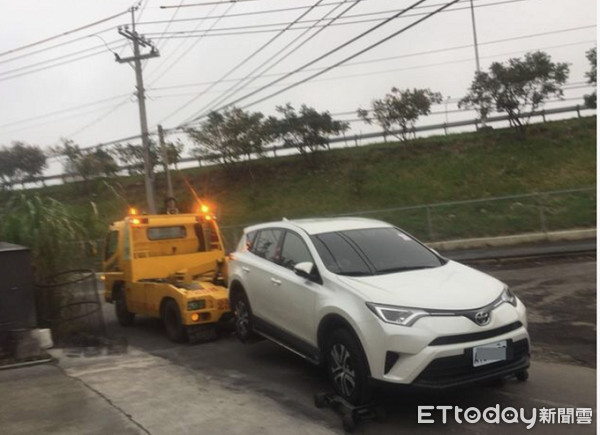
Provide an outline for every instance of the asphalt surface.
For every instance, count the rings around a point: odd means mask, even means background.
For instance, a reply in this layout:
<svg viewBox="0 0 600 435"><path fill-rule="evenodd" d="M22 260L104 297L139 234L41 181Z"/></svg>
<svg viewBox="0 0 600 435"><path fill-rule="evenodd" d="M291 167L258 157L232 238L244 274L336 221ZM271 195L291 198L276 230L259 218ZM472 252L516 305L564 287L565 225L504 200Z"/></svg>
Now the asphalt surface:
<svg viewBox="0 0 600 435"><path fill-rule="evenodd" d="M52 352L59 360L58 364L0 371L0 425L3 433L138 433L167 434L176 432L193 434L250 433L285 434L342 433L340 417L330 409L316 409L313 404L313 393L329 390L324 373L294 354L268 341L245 345L238 342L231 332L223 331L217 341L197 345L175 344L168 341L159 320L139 318L133 328L121 328L116 322L111 304L103 307L109 334L126 338L129 343L128 353L116 356L70 357L59 351ZM478 262L475 266L505 281L528 306L533 348L533 359L529 381L522 383L510 378L504 384L482 385L472 388L441 392L402 390L378 392L377 401L387 414L385 422L369 422L358 426L355 432L363 434L429 433L542 433L546 434L595 433L596 429L596 316L596 259L588 254L575 258L544 260ZM435 424L418 424L418 407L437 405L484 408L493 406L523 408L528 419L535 408L593 408L593 425L538 423L529 431L524 423L458 423L452 417L443 425L440 412L434 412Z"/></svg>

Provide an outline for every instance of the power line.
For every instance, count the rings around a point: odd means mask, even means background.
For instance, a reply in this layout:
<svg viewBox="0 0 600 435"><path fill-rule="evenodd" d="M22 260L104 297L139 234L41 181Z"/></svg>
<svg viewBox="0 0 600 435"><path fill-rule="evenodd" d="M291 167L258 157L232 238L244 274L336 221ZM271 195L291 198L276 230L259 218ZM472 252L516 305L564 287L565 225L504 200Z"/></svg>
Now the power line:
<svg viewBox="0 0 600 435"><path fill-rule="evenodd" d="M48 66L30 70L31 71L26 71L21 73L6 77L0 77L0 81L5 81L24 76L34 73L54 68L60 66L75 62L92 57L105 53L104 46L103 49L97 52L86 55L73 59L62 62L56 63Z"/></svg>
<svg viewBox="0 0 600 435"><path fill-rule="evenodd" d="M236 94L240 89L248 86L258 79L254 74L286 50L316 26L311 26L306 31L299 35L281 49L258 66L237 83L232 86L219 97L213 100L198 111L201 112L208 110L216 105L220 104L231 96ZM361 0L354 0L354 2L333 18L324 26L323 26L275 62L260 72L258 76L263 75L278 65L323 31L346 13L359 4ZM331 10L320 19L315 21L315 25L328 18L329 15L344 4L340 4Z"/></svg>
<svg viewBox="0 0 600 435"><path fill-rule="evenodd" d="M8 59L0 60L0 64L10 63L16 60L32 56L36 54L47 52L53 49L68 45L77 42L84 40L92 36L100 35L109 31L115 30L118 26L113 26L101 31L80 37L64 42L56 44L23 54Z"/></svg>
<svg viewBox="0 0 600 435"><path fill-rule="evenodd" d="M286 26L289 22L276 22L278 23L255 24L239 26L226 27L222 27L211 30L208 36L228 36L276 32L281 29L268 29L260 31L256 31L250 30L237 32L237 30L258 29L279 26ZM196 36L194 30L182 30L159 34L153 38L158 39L176 39ZM355 14L339 18L345 20L392 13L396 10L387 10L383 11ZM371 19L339 22L331 25L337 26L359 24L378 22L386 19L386 17ZM311 29L321 26L316 26L322 19L317 20L302 20L296 24L305 24L308 26L295 26L293 30ZM492 3L484 4L475 7L480 8L507 4L531 0L505 0ZM440 6L443 4L438 3L419 7L414 9L428 9ZM408 18L426 15L427 12L412 14L406 14L401 18ZM444 12L452 12L470 9L470 7L461 7L443 11ZM148 35L156 35L157 33L150 32ZM457 3L463 2L465 0L459 0ZM327 27L330 25L322 25Z"/></svg>
<svg viewBox="0 0 600 435"><path fill-rule="evenodd" d="M385 21L374 26L313 60L305 64L293 71L261 87L261 88L243 96L228 104L232 105L242 101L299 72L333 54L378 29L424 2L426 0L420 0L390 17ZM331 66L304 79L277 92L246 106L247 107L256 104L310 80L376 47L398 35L455 3L460 0L452 0L452 1L411 24L381 40ZM192 121L202 118L205 114L201 114L193 119Z"/></svg>
<svg viewBox="0 0 600 435"><path fill-rule="evenodd" d="M151 85L156 82L161 78L181 60L185 54L186 54L195 47L202 39L201 35L200 38L191 45L183 52L180 55L173 63L164 70L156 77L152 79ZM228 6L223 15L225 15L236 5L232 3ZM221 19L217 19L207 30L211 30ZM166 64L167 60L172 56L168 56L163 63L159 65L158 69L156 71ZM213 13L219 5L215 5L209 13L209 15ZM183 46L183 44L176 49L177 50ZM196 28L200 27L200 23Z"/></svg>
<svg viewBox="0 0 600 435"><path fill-rule="evenodd" d="M40 115L33 117L11 122L4 124L0 125L0 128L9 127L9 126L21 124L36 120L50 117L73 111L92 106L109 102L125 96L131 94L122 94L90 102L48 113Z"/></svg>
<svg viewBox="0 0 600 435"><path fill-rule="evenodd" d="M271 44L288 30L296 23L303 18L325 0L317 0L310 8L301 14L297 18L265 43L222 76L219 80L224 80L239 68L245 64L254 57ZM201 95L200 93L162 119L158 124L162 124L167 119L178 113L198 99ZM208 89L209 91L215 85L211 85Z"/></svg>
<svg viewBox="0 0 600 435"><path fill-rule="evenodd" d="M174 8L191 7L202 6L206 6L225 3L237 3L246 2L257 1L255 0L223 0L219 2L216 1L200 3L182 5L174 6L166 5L168 6L160 6L161 9Z"/></svg>
<svg viewBox="0 0 600 435"><path fill-rule="evenodd" d="M252 77L253 74L264 65L290 46L291 43L285 46L285 47L244 77L241 81L233 85L222 97L213 100L195 113L202 113L213 108L217 105L223 103L226 99L235 94L255 81L273 68L278 65L309 41L315 37L321 32L331 25L336 25L335 21L339 19L346 19L352 16L343 16L359 2L357 1L323 26L320 26L319 30L312 35L295 48L269 67L263 70L256 76ZM317 26L323 19L322 17L320 20L313 20L314 24L292 41L292 43ZM355 14L351 17L394 12L395 11L388 11L365 14ZM442 5L438 4L436 5L418 6L414 8L428 8ZM401 17L402 18L415 15L416 14L408 14ZM243 84L250 76L252 78L247 83ZM199 95L203 95L210 90L206 90ZM507 2L521 1L525 0L511 0ZM495 5L499 3L489 4ZM189 117L184 123L190 119Z"/></svg>
<svg viewBox="0 0 600 435"><path fill-rule="evenodd" d="M94 26L111 20L121 16L128 13L127 10L120 13L114 15L94 22L71 30L62 33L42 40L37 41L33 43L27 44L23 46L0 53L0 57L30 48L53 40L62 37Z"/></svg>
<svg viewBox="0 0 600 435"><path fill-rule="evenodd" d="M73 52L46 60L12 69L0 72L0 80L2 76L10 75L13 73L48 64L53 62L72 57L95 50L102 49L101 52L104 52L106 47L110 52L111 50L110 45L118 44L119 41L111 41L108 45L105 41L103 45L99 45ZM113 48L119 48L121 44L120 44Z"/></svg>
<svg viewBox="0 0 600 435"><path fill-rule="evenodd" d="M311 7L310 5L306 6L298 6L274 9L251 11L229 14L226 16L222 15L210 17L181 18L173 20L174 23L182 22L199 21L221 18L233 18L257 15L264 15L283 12L288 12L298 10L307 9ZM322 3L317 6L319 8L338 5L345 3L348 0L340 0L342 1L337 1ZM169 20L158 20L154 21L148 21L137 23L143 25L164 24L169 22ZM424 6L416 7L415 9L427 8L437 6L435 5ZM468 0L460 0L461 3ZM527 0L518 0L522 2ZM385 11L388 13L393 11Z"/></svg>
<svg viewBox="0 0 600 435"><path fill-rule="evenodd" d="M291 85L286 88L246 106L243 108L256 104L308 81L330 70L339 66L382 43L381 41L364 50L331 66L317 69L309 69L306 71L316 71L316 73L306 78L295 84ZM549 32L544 32L516 37L506 38L498 40L481 43L479 45L486 45L540 36L544 36L549 34L562 33L596 26L580 26L578 27ZM470 48L471 44L467 45L450 48L432 50L425 52L411 54L357 62L347 65L355 65L376 62L413 56L419 54L429 54L447 51L453 49ZM235 104L273 85L298 72L308 65L314 63L314 61L293 71L284 74L279 78L244 96L227 105ZM424 17L401 31L404 31L429 17ZM202 115L192 120L192 122L202 117ZM216 109L221 110L222 108Z"/></svg>
<svg viewBox="0 0 600 435"><path fill-rule="evenodd" d="M398 56L379 58L356 62L350 62L340 67L349 67L357 65L368 64L438 53L471 48L471 44L426 51L416 52ZM111 97L56 111L34 117L19 120L0 125L0 128L8 127L33 121L106 102L125 96L130 94L122 94ZM392 69L382 70L366 73L345 75L322 79L314 81L326 81L402 71L462 62L473 61L467 58L455 61L435 63ZM490 45L504 42L530 38L580 29L580 28L561 29L551 32L544 32L483 42L479 45ZM596 43L595 39L563 44L538 47L534 50L544 50L584 44ZM200 86L215 83L215 81L208 81L183 85L169 86L150 89L155 91ZM130 100L129 96L125 101L120 102L117 106L112 108L105 114L88 125L88 127L109 115L117 108ZM533 49L523 50L486 56L483 58L491 58L522 53ZM566 83L563 89L574 89L579 85L585 85L586 82ZM158 98L181 96L188 96L188 94L180 94L159 95ZM270 74L254 77L266 77L281 76L288 73ZM231 82L241 80L241 77L227 80ZM323 68L313 68L306 71L319 71ZM38 123L31 126L47 125L47 123ZM102 109L95 109L92 113Z"/></svg>
<svg viewBox="0 0 600 435"><path fill-rule="evenodd" d="M223 18L232 18L258 15L262 15L306 9L310 8L310 4L309 6L299 6L283 8L263 10L259 11L252 11L236 13L226 15L221 15L209 17L182 18L173 20L171 21L177 23L179 22L202 21ZM138 22L139 25L144 25L165 24L172 20L157 20L155 21ZM318 7L323 7L341 4L347 0L341 0L343 1L338 1L320 4Z"/></svg>

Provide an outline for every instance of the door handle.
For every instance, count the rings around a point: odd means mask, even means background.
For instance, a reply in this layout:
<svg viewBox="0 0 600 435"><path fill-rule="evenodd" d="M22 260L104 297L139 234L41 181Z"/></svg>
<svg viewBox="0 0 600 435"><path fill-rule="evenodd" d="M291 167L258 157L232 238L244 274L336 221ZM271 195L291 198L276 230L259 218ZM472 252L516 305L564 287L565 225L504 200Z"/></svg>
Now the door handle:
<svg viewBox="0 0 600 435"><path fill-rule="evenodd" d="M275 278L271 278L271 282L275 285L280 286L282 283L282 281Z"/></svg>
<svg viewBox="0 0 600 435"><path fill-rule="evenodd" d="M242 271L246 273L249 273L250 271L251 270L247 267L242 267Z"/></svg>

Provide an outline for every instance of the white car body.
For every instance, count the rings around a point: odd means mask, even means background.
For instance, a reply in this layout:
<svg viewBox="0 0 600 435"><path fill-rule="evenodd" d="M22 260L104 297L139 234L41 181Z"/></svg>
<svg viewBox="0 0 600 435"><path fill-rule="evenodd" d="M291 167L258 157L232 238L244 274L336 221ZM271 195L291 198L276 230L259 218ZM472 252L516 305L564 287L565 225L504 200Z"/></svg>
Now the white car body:
<svg viewBox="0 0 600 435"><path fill-rule="evenodd" d="M501 298L509 292L504 284L490 276L450 260L446 260L427 248L430 253L447 262L439 267L368 276L346 276L334 273L327 268L311 237L331 232L394 227L384 222L357 218L334 218L275 222L248 227L229 263L230 299L232 291L244 291L249 302L255 331L316 363L323 358L324 327L333 320L352 329L364 351L368 364L370 378L389 383L439 387L451 386L516 373L529 367L529 342L525 307L517 297L508 302ZM261 257L248 250L248 236L265 229L283 229L299 236L308 248L320 280L310 280L295 271ZM407 326L386 322L368 305L410 307L426 313ZM473 348L486 345L506 346L506 360L474 367ZM475 317L486 310L489 323L477 324ZM406 235L408 243L420 243Z"/></svg>

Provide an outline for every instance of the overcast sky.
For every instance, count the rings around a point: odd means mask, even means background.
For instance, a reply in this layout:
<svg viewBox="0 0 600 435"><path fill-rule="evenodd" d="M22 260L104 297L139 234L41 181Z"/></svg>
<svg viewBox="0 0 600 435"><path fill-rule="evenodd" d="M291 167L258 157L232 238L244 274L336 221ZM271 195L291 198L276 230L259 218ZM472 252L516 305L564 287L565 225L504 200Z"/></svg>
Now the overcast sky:
<svg viewBox="0 0 600 435"><path fill-rule="evenodd" d="M126 10L137 3L140 7L136 13L137 30L153 41L161 55L145 62L144 70L149 126L153 131L160 122L168 130L204 113L213 101L242 79L308 29L292 48L318 30L309 26L323 24L352 5L357 4L286 59L264 73L266 66L256 70L261 76L224 101L229 102L309 62L414 3L406 0L324 0L310 11L316 0L248 0L235 3L203 0L62 0L58 1L0 0L0 146L19 140L45 147L58 144L61 138L68 138L85 147L140 134L139 117L135 96L135 75L130 65L117 63L109 49L122 57L132 56L132 48L116 29L132 21ZM359 107L367 107L372 99L381 97L394 86L401 88L427 87L453 99L433 110L441 117L448 108L451 122L462 115L454 112L456 99L463 96L473 77L475 66L469 1L462 1L349 62L311 81L248 108L273 115L275 106L290 102L295 105L307 104L332 113L353 112ZM592 90L583 86L589 65L584 53L596 43L596 4L595 0L474 0L482 70L492 62L522 56L525 52L540 49L549 53L553 60L572 64L566 101L552 104L556 106L577 104L576 99ZM393 20L367 36L311 66L310 71L297 74L272 87L239 103L241 107L349 56L399 30L446 3L442 0L427 0L401 18ZM240 67L231 70L304 13L303 19ZM122 15L64 36L55 37L118 14ZM354 133L369 129L362 122L352 122ZM164 9L160 7L208 3L212 4ZM257 14L246 14L288 8L292 10ZM356 119L354 112L338 118ZM226 76L227 81L209 84Z"/></svg>

